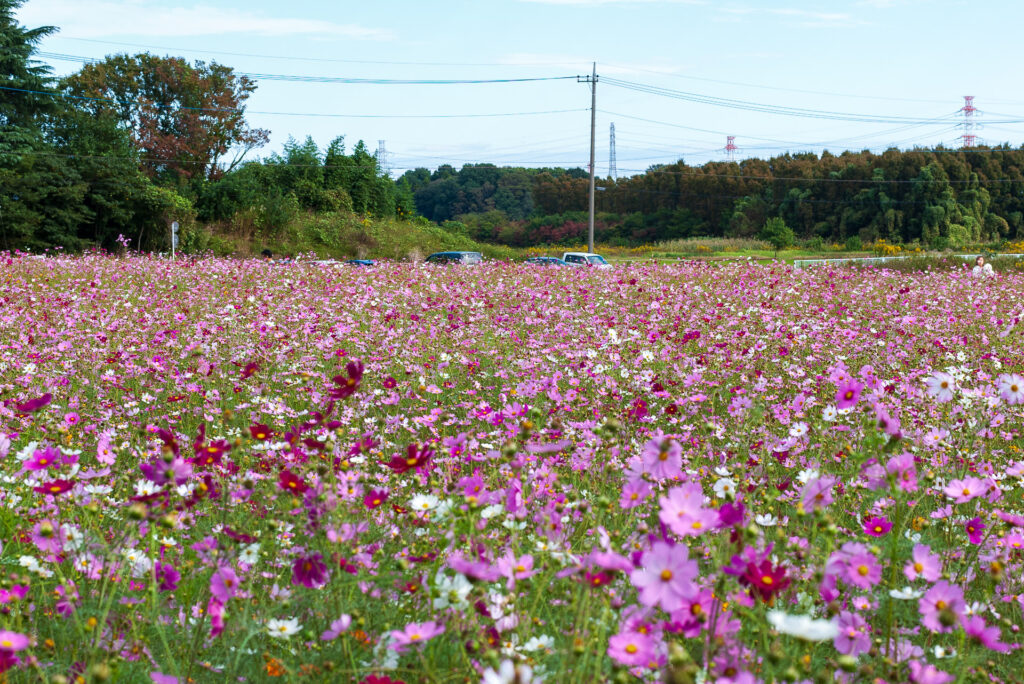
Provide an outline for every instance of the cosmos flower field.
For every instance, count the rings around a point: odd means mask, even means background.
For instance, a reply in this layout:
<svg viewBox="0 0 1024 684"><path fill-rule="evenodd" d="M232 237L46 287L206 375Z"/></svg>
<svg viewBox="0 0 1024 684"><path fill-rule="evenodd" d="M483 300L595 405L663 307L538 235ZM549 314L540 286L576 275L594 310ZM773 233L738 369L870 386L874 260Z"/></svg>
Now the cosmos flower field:
<svg viewBox="0 0 1024 684"><path fill-rule="evenodd" d="M961 272L904 273L776 266L643 263L600 272L492 264L473 269L384 264L371 268L208 259L7 258L0 265L0 674L12 682L517 682L1020 682L1024 589L1024 276L1009 274L980 282Z"/></svg>

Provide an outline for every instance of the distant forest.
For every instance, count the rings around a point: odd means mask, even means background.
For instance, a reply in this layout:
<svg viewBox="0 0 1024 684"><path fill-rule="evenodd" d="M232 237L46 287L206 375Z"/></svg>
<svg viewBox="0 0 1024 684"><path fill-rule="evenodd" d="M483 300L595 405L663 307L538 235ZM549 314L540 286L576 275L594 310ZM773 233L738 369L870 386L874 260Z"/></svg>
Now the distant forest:
<svg viewBox="0 0 1024 684"><path fill-rule="evenodd" d="M601 243L633 245L694 236L750 237L756 235L770 218L781 217L800 240L842 243L854 237L865 243L878 240L943 248L1024 238L1024 149L999 148L890 150L883 153L857 152L782 155L765 160L750 159L737 163L713 162L694 167L681 162L650 168L645 174L617 180L598 179L596 235ZM552 243L577 243L586 236L588 179L584 170L537 170L500 168L489 165L466 165L459 172L446 165L433 173L421 168L401 177L411 190L418 213L477 239L518 246Z"/></svg>
<svg viewBox="0 0 1024 684"><path fill-rule="evenodd" d="M322 150L312 139L290 140L280 152L250 160L268 140L270 132L247 125L244 106L258 84L224 65L147 54L109 56L59 80L33 56L39 41L56 29L21 27L13 16L22 0L0 0L0 71L6 76L0 89L0 249L115 248L126 242L141 250L167 250L170 221L182 224L185 250L204 248L188 236L221 232L264 237L284 230L314 230L310 216L327 214L405 221L435 222L445 229L480 241L519 247L547 244L579 244L586 235L588 178L583 169L502 168L484 164L411 170L393 180L362 141L348 147L341 135ZM771 159L690 166L681 161L625 179L598 179L596 234L601 243L626 246L694 236L750 237L759 233L770 219L782 219L799 240L814 242L876 241L941 248L1024 239L1024 149L982 148L782 155Z"/></svg>

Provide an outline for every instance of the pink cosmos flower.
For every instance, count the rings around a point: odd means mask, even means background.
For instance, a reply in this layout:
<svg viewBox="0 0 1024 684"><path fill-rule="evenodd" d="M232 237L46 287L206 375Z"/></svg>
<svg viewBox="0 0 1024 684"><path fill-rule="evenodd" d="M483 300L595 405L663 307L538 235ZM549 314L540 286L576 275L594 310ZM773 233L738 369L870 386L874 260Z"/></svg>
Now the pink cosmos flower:
<svg viewBox="0 0 1024 684"><path fill-rule="evenodd" d="M980 517L975 517L965 523L965 530L968 534L970 544L976 545L981 544L983 537L982 531L984 530L986 526L982 521Z"/></svg>
<svg viewBox="0 0 1024 684"><path fill-rule="evenodd" d="M418 646L433 638L445 632L444 626L434 621L429 621L422 623L410 623L402 630L394 630L390 632L391 642L388 647L399 653L405 653L410 646Z"/></svg>
<svg viewBox="0 0 1024 684"><path fill-rule="evenodd" d="M29 637L23 634L6 630L0 630L0 650L15 652L23 650L28 647L30 642Z"/></svg>
<svg viewBox="0 0 1024 684"><path fill-rule="evenodd" d="M335 639L343 633L346 632L351 624L351 617L344 613L339 619L331 622L329 629L323 632L320 636L320 640L325 641L330 641Z"/></svg>
<svg viewBox="0 0 1024 684"><path fill-rule="evenodd" d="M801 501L805 510L810 511L819 508L823 509L832 503L833 500L831 491L837 480L830 476L824 476L807 481L801 493Z"/></svg>
<svg viewBox="0 0 1024 684"><path fill-rule="evenodd" d="M919 601L919 608L922 618L921 622L928 629L938 632L951 632L954 625L962 618L966 606L962 589L944 580L940 580L925 593Z"/></svg>
<svg viewBox="0 0 1024 684"><path fill-rule="evenodd" d="M221 566L212 576L210 582L210 590L213 597L222 604L227 603L229 599L235 596L237 588L239 584L239 578L233 569L228 566Z"/></svg>
<svg viewBox="0 0 1024 684"><path fill-rule="evenodd" d="M942 570L941 561L938 555L932 553L928 545L916 544L913 549L912 558L904 567L904 574L911 582L921 577L930 582L938 580L941 576Z"/></svg>
<svg viewBox="0 0 1024 684"><path fill-rule="evenodd" d="M678 441L666 437L662 431L658 430L652 435L652 439L647 442L643 449L642 456L644 470L656 479L673 479L682 477L682 449Z"/></svg>
<svg viewBox="0 0 1024 684"><path fill-rule="evenodd" d="M642 504L646 498L650 496L653 490L650 484L642 480L637 479L628 481L624 484L620 500L620 507L624 509L633 508Z"/></svg>
<svg viewBox="0 0 1024 684"><path fill-rule="evenodd" d="M621 631L609 639L609 645L607 651L607 655L622 665L629 667L645 667L654 659L657 642L651 634L634 631Z"/></svg>
<svg viewBox="0 0 1024 684"><path fill-rule="evenodd" d="M863 384L851 378L847 378L837 387L836 400L836 408L840 410L851 408L857 404L864 386Z"/></svg>
<svg viewBox="0 0 1024 684"><path fill-rule="evenodd" d="M946 495L954 499L956 503L966 503L983 494L987 489L983 480L973 477L968 477L964 479L953 479L943 490Z"/></svg>
<svg viewBox="0 0 1024 684"><path fill-rule="evenodd" d="M846 565L847 569L846 576L847 581L856 586L865 589L871 588L878 583L881 577L881 567L874 555L868 551L851 554L847 560Z"/></svg>
<svg viewBox="0 0 1024 684"><path fill-rule="evenodd" d="M151 671L150 676L153 684L180 684L181 680L175 676L165 674L158 671Z"/></svg>
<svg viewBox="0 0 1024 684"><path fill-rule="evenodd" d="M859 614L846 611L839 613L838 622L838 634L834 640L834 646L840 654L858 656L869 651L871 647L870 629L866 621Z"/></svg>
<svg viewBox="0 0 1024 684"><path fill-rule="evenodd" d="M80 416L75 412L69 412L64 415L64 420L67 426L73 426L77 425L80 421Z"/></svg>
<svg viewBox="0 0 1024 684"><path fill-rule="evenodd" d="M898 485L903 491L912 492L917 491L916 468L913 455L909 453L905 452L891 458L886 465L886 472L891 475L895 476Z"/></svg>
<svg viewBox="0 0 1024 684"><path fill-rule="evenodd" d="M892 529L892 523L883 517L873 517L864 522L863 527L864 533L870 536L877 537L886 535Z"/></svg>
<svg viewBox="0 0 1024 684"><path fill-rule="evenodd" d="M1011 646L999 641L1001 634L1000 629L995 626L988 626L982 616L974 615L963 621L963 627L966 634L972 639L990 650L1001 652L1005 652L1011 650Z"/></svg>
<svg viewBox="0 0 1024 684"><path fill-rule="evenodd" d="M640 601L647 606L660 606L667 612L671 612L681 607L685 601L697 594L698 589L694 582L698 574L698 564L688 558L688 549L684 544L672 545L660 541L654 543L651 549L642 555L640 568L634 569L630 576L631 581L639 590Z"/></svg>
<svg viewBox="0 0 1024 684"><path fill-rule="evenodd" d="M915 684L947 684L954 681L955 677L943 671L939 670L933 665L916 660L912 660L909 665L911 682Z"/></svg>
<svg viewBox="0 0 1024 684"><path fill-rule="evenodd" d="M532 555L526 554L517 559L512 551L508 550L504 556L499 558L496 565L499 572L504 576L508 578L508 589L511 590L515 585L515 581L521 579L525 579L537 573L533 568L534 560Z"/></svg>
<svg viewBox="0 0 1024 684"><path fill-rule="evenodd" d="M660 509L659 516L660 521L675 533L681 536L697 536L717 526L718 518L717 512L703 507L704 494L700 484L691 482L672 489L668 492L668 496L659 498Z"/></svg>

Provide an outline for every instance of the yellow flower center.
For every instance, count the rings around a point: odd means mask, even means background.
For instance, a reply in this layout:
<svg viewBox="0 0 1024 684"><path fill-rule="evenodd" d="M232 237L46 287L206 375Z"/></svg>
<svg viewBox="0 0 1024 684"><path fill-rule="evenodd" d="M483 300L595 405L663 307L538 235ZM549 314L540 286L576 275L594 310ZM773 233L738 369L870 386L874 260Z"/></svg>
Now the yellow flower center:
<svg viewBox="0 0 1024 684"><path fill-rule="evenodd" d="M868 566L862 564L862 565L858 566L857 571L859 575L863 576L867 576L870 572Z"/></svg>
<svg viewBox="0 0 1024 684"><path fill-rule="evenodd" d="M669 569L666 569L661 572L660 577L663 581L667 581L672 580L673 574Z"/></svg>
<svg viewBox="0 0 1024 684"><path fill-rule="evenodd" d="M631 655L637 653L639 649L636 645L632 644L628 644L624 649L627 653Z"/></svg>

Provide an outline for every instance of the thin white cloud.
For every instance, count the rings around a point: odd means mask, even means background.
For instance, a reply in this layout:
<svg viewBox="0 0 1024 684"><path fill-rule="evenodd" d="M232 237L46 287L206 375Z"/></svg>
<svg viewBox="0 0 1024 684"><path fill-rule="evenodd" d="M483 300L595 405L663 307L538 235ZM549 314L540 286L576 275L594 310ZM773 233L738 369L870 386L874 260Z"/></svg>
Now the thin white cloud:
<svg viewBox="0 0 1024 684"><path fill-rule="evenodd" d="M708 4L708 0L518 0L522 2L541 4L585 6L599 5L628 4L673 4L704 5Z"/></svg>
<svg viewBox="0 0 1024 684"><path fill-rule="evenodd" d="M589 72L594 59L576 55L532 53L512 53L499 58L500 63L512 66L537 67L550 67L554 66L575 68L583 73ZM682 66L655 62L650 63L630 62L622 62L608 63L597 60L598 73L607 75L620 74L632 74L652 72L663 74L675 74L684 71Z"/></svg>
<svg viewBox="0 0 1024 684"><path fill-rule="evenodd" d="M372 40L389 40L394 38L390 31L317 19L270 16L261 13L222 9L204 3L187 6L171 6L157 0L103 0L95 2L80 0L34 0L25 4L18 12L18 21L27 26L54 25L61 29L61 34L68 37L95 38L118 36L173 37L237 34L250 34L264 36L325 36Z"/></svg>
<svg viewBox="0 0 1024 684"><path fill-rule="evenodd" d="M770 15L794 20L799 26L811 28L835 28L867 25L864 21L844 12L825 12L783 7L772 8L740 7L719 7L717 21L738 22L744 17L752 17L758 15Z"/></svg>

